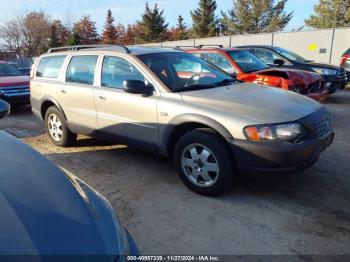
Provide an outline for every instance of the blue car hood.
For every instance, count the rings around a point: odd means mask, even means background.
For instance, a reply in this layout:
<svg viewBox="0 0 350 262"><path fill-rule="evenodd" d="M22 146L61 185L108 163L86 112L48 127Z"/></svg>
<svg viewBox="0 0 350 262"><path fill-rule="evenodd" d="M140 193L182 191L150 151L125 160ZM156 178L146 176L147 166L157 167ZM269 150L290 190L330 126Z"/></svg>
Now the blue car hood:
<svg viewBox="0 0 350 262"><path fill-rule="evenodd" d="M6 133L0 131L0 254L35 255L106 255L118 256L121 243L120 236L122 230L108 202L104 200L102 196L84 183L66 175L48 160L33 149Z"/></svg>

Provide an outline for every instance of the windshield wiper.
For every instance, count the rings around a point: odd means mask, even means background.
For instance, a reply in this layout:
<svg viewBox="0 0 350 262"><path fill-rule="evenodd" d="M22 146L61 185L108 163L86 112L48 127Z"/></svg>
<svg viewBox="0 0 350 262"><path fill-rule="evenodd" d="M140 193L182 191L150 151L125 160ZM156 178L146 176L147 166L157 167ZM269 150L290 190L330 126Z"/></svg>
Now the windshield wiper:
<svg viewBox="0 0 350 262"><path fill-rule="evenodd" d="M220 82L214 84L217 86L222 86L227 85L233 82L237 82L236 81L233 77L232 79L227 78L223 80Z"/></svg>
<svg viewBox="0 0 350 262"><path fill-rule="evenodd" d="M173 92L184 91L190 91L204 89L212 88L216 87L216 85L212 85L196 84L191 84L193 85L184 86L186 87L181 87L173 89L172 90Z"/></svg>

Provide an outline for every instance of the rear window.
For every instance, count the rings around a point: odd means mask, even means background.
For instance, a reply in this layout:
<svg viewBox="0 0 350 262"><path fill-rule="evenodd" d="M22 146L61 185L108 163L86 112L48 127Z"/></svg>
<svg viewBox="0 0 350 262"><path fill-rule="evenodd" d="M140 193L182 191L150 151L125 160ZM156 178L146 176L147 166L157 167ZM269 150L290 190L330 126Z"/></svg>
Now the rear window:
<svg viewBox="0 0 350 262"><path fill-rule="evenodd" d="M350 48L343 54L346 55L350 55Z"/></svg>
<svg viewBox="0 0 350 262"><path fill-rule="evenodd" d="M36 76L39 77L50 78L54 78L52 79L58 78L59 74L66 56L53 56L49 57L45 57L40 60L36 73Z"/></svg>
<svg viewBox="0 0 350 262"><path fill-rule="evenodd" d="M76 83L83 84L92 85L94 81L94 77L96 65L98 57L99 56L91 55L85 55L83 56L74 56L71 60L68 69L67 68L66 82Z"/></svg>

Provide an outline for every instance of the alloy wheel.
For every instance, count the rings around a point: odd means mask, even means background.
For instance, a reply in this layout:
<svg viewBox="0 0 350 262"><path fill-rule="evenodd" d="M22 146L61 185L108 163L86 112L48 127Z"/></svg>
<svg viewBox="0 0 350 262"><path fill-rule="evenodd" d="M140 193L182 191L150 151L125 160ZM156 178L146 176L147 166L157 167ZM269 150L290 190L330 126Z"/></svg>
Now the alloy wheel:
<svg viewBox="0 0 350 262"><path fill-rule="evenodd" d="M50 114L48 118L48 128L51 138L58 142L62 139L63 134L63 130L61 121L57 115L55 114Z"/></svg>
<svg viewBox="0 0 350 262"><path fill-rule="evenodd" d="M202 187L209 187L215 184L219 176L219 165L217 159L211 150L205 146L201 144L191 144L186 147L183 151L181 157L181 165L183 170L190 182L197 186Z"/></svg>

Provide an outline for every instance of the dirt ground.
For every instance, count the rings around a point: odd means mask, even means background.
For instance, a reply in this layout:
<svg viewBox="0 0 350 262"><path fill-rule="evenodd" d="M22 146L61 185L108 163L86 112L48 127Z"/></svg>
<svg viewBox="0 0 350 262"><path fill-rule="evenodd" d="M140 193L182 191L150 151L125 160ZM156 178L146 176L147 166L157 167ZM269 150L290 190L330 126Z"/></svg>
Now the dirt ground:
<svg viewBox="0 0 350 262"><path fill-rule="evenodd" d="M120 145L112 145L81 136L75 148L58 148L51 144L45 133L43 124L32 115L29 107L15 108L9 117L0 121L0 129L5 130L22 139L57 164L74 173L99 191L109 199L125 227L131 232L143 254L256 254L330 254L335 255L350 254L350 144L349 140L350 128L350 89L334 94L325 104L333 113L336 135L333 145L323 153L315 166L301 173L270 178L241 178L228 194L215 198L209 198L197 195L189 190L182 184L169 161L162 157Z"/></svg>

